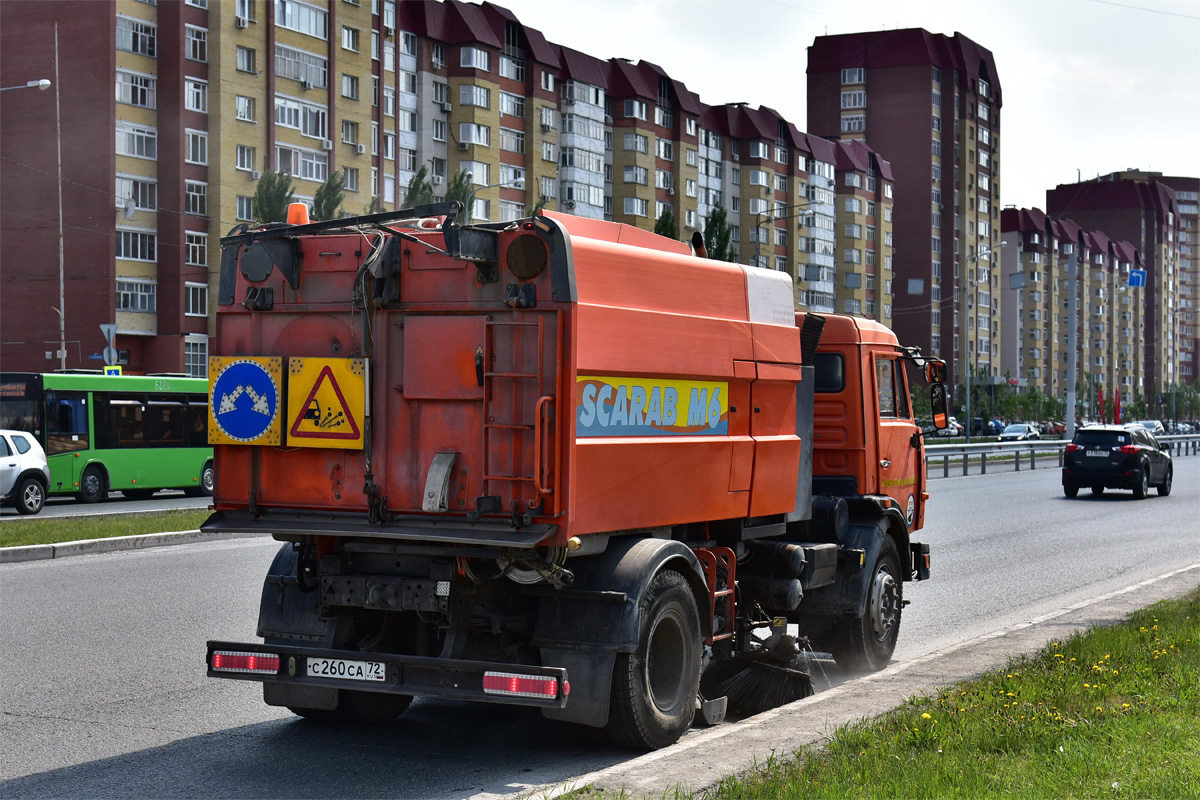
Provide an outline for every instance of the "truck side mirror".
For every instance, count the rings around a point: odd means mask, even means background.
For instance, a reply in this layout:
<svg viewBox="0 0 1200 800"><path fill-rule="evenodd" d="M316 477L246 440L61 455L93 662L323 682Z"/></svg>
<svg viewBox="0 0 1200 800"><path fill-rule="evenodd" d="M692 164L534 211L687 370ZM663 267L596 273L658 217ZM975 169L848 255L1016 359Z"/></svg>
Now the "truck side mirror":
<svg viewBox="0 0 1200 800"><path fill-rule="evenodd" d="M948 405L947 392L945 384L940 382L933 384L930 388L930 402L933 422L936 429L941 430L948 427Z"/></svg>
<svg viewBox="0 0 1200 800"><path fill-rule="evenodd" d="M932 384L944 384L946 380L946 366L944 362L939 360L926 362L925 372L926 382Z"/></svg>

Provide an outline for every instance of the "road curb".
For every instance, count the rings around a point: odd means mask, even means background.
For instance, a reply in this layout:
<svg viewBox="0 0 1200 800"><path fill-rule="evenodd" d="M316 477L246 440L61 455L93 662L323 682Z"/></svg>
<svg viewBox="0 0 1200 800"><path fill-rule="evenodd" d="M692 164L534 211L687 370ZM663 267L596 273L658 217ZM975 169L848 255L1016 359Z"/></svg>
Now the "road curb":
<svg viewBox="0 0 1200 800"><path fill-rule="evenodd" d="M0 563L15 563L148 548L256 536L260 534L219 532L209 533L194 529L181 531L144 534L37 545L0 548Z"/></svg>

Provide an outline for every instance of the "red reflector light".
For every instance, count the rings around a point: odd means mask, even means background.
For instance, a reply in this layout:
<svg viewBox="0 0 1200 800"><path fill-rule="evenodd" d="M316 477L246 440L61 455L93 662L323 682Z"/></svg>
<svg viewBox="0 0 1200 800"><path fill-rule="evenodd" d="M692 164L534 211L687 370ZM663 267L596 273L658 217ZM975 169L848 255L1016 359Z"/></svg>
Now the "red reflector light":
<svg viewBox="0 0 1200 800"><path fill-rule="evenodd" d="M1136 445L1125 445L1120 448L1120 452L1127 455L1136 454L1139 452L1139 447Z"/></svg>
<svg viewBox="0 0 1200 800"><path fill-rule="evenodd" d="M213 651L211 667L214 671L249 673L267 673L274 674L279 672L280 664L280 656L267 654L221 651Z"/></svg>
<svg viewBox="0 0 1200 800"><path fill-rule="evenodd" d="M558 693L558 680L552 677L532 676L498 672L485 672L483 678L483 689L486 694L490 694L542 698L555 698ZM564 695L568 687L564 681Z"/></svg>
<svg viewBox="0 0 1200 800"><path fill-rule="evenodd" d="M1066 445L1065 452L1070 453L1083 449L1083 447L1073 443L1069 443L1071 444Z"/></svg>

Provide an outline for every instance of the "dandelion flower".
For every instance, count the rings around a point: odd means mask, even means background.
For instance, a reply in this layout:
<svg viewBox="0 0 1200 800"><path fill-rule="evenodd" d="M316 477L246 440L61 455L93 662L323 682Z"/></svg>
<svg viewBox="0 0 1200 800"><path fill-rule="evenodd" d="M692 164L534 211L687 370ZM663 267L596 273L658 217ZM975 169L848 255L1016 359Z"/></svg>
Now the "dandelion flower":
<svg viewBox="0 0 1200 800"><path fill-rule="evenodd" d="M922 719L931 719L931 715L928 713L923 713L922 715Z"/></svg>

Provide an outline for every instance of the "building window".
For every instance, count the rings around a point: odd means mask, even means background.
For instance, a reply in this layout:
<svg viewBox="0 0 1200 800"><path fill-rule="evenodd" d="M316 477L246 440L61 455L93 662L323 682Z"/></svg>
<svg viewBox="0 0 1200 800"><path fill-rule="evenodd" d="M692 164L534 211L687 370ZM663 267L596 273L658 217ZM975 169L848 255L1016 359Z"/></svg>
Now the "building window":
<svg viewBox="0 0 1200 800"><path fill-rule="evenodd" d="M522 219L525 215L525 207L523 203L500 200L500 221L504 222Z"/></svg>
<svg viewBox="0 0 1200 800"><path fill-rule="evenodd" d="M386 116L395 116L396 112L396 91L394 87L383 87L383 114Z"/></svg>
<svg viewBox="0 0 1200 800"><path fill-rule="evenodd" d="M342 120L342 143L357 144L358 142L359 123L346 120Z"/></svg>
<svg viewBox="0 0 1200 800"><path fill-rule="evenodd" d="M192 377L204 378L208 377L208 342L207 337L200 339L193 339L189 337L185 342L185 371Z"/></svg>
<svg viewBox="0 0 1200 800"><path fill-rule="evenodd" d="M517 153L525 153L525 133L521 131L501 127L500 130L500 148L507 151Z"/></svg>
<svg viewBox="0 0 1200 800"><path fill-rule="evenodd" d="M646 168L635 166L624 166L624 183L634 183L642 185L647 185L648 177L648 172Z"/></svg>
<svg viewBox="0 0 1200 800"><path fill-rule="evenodd" d="M134 208L138 210L154 211L157 207L157 184L153 180L139 177L131 177L117 176L116 181L116 187L115 191L117 208L122 209L126 208L128 203L132 202Z"/></svg>
<svg viewBox="0 0 1200 800"><path fill-rule="evenodd" d="M236 147L236 169L244 171L254 171L256 160L255 148L239 144Z"/></svg>
<svg viewBox="0 0 1200 800"><path fill-rule="evenodd" d="M514 80L524 82L525 78L525 60L502 55L499 60L498 71L500 76Z"/></svg>
<svg viewBox="0 0 1200 800"><path fill-rule="evenodd" d="M553 142L542 142L542 159L546 161L555 162L557 161L555 153L555 146Z"/></svg>
<svg viewBox="0 0 1200 800"><path fill-rule="evenodd" d="M276 71L279 77L286 78L304 83L316 88L326 88L328 77L328 64L327 59L310 53L277 44L275 50Z"/></svg>
<svg viewBox="0 0 1200 800"><path fill-rule="evenodd" d="M206 216L207 212L207 184L203 182L189 180L185 182L185 213L201 216Z"/></svg>
<svg viewBox="0 0 1200 800"><path fill-rule="evenodd" d="M188 77L185 81L185 109L202 113L207 113L208 85L207 81L196 78Z"/></svg>
<svg viewBox="0 0 1200 800"><path fill-rule="evenodd" d="M471 84L464 84L460 86L460 96L459 100L461 105L476 106L483 108L490 108L490 90L484 87Z"/></svg>
<svg viewBox="0 0 1200 800"><path fill-rule="evenodd" d="M864 68L841 69L841 84L855 84L864 83Z"/></svg>
<svg viewBox="0 0 1200 800"><path fill-rule="evenodd" d="M156 109L156 88L157 82L155 77L120 70L116 71L116 102L152 109Z"/></svg>
<svg viewBox="0 0 1200 800"><path fill-rule="evenodd" d="M255 122L255 98L240 95L236 97L236 117L238 120Z"/></svg>
<svg viewBox="0 0 1200 800"><path fill-rule="evenodd" d="M207 132L196 130L188 129L185 131L186 141L186 154L185 159L188 163L202 165L207 165L207 152L208 136Z"/></svg>
<svg viewBox="0 0 1200 800"><path fill-rule="evenodd" d="M346 191L359 191L359 171L357 168L343 167L344 187Z"/></svg>
<svg viewBox="0 0 1200 800"><path fill-rule="evenodd" d="M253 210L253 198L248 196L236 196L236 219L240 221L254 221Z"/></svg>
<svg viewBox="0 0 1200 800"><path fill-rule="evenodd" d="M525 115L525 100L522 96L506 92L500 91L500 111L501 115L508 115L523 118Z"/></svg>
<svg viewBox="0 0 1200 800"><path fill-rule="evenodd" d="M648 200L642 198L630 197L624 197L624 214L643 217L648 217Z"/></svg>
<svg viewBox="0 0 1200 800"><path fill-rule="evenodd" d="M434 120L432 127L432 138L436 141L446 142L446 130L447 128L445 120Z"/></svg>
<svg viewBox="0 0 1200 800"><path fill-rule="evenodd" d="M434 69L443 69L446 65L446 52L444 44L434 44L432 48L432 65Z"/></svg>
<svg viewBox="0 0 1200 800"><path fill-rule="evenodd" d="M156 313L156 283L152 281L138 280L126 280L118 279L116 289L116 310L143 313Z"/></svg>
<svg viewBox="0 0 1200 800"><path fill-rule="evenodd" d="M542 71L541 78L541 85L543 90L551 92L555 91L555 78L553 74L546 71Z"/></svg>
<svg viewBox="0 0 1200 800"><path fill-rule="evenodd" d="M207 59L208 30L199 26L185 25L185 57L190 60L206 63Z"/></svg>
<svg viewBox="0 0 1200 800"><path fill-rule="evenodd" d="M200 283L185 282L185 316L207 316L208 285ZM188 233L189 237L193 234Z"/></svg>
<svg viewBox="0 0 1200 800"><path fill-rule="evenodd" d="M157 159L157 134L155 129L136 125L118 120L116 131L116 155L125 155L153 160Z"/></svg>
<svg viewBox="0 0 1200 800"><path fill-rule="evenodd" d="M322 40L327 40L328 36L328 11L293 0L275 0L275 12L277 26L315 37Z"/></svg>
<svg viewBox="0 0 1200 800"><path fill-rule="evenodd" d="M188 231L185 234L185 264L192 266L207 266L207 255L208 237L207 233ZM200 314L207 315L206 304ZM205 299L207 294L206 290Z"/></svg>
<svg viewBox="0 0 1200 800"><path fill-rule="evenodd" d="M118 16L116 22L116 46L118 50L135 53L154 58L156 57L156 47L157 29L156 25L139 20Z"/></svg>
<svg viewBox="0 0 1200 800"><path fill-rule="evenodd" d="M645 102L634 99L626 99L624 105L624 116L627 118L639 119L644 121L648 119L648 106Z"/></svg>
<svg viewBox="0 0 1200 800"><path fill-rule="evenodd" d="M342 26L342 48L354 52L359 52L359 42L360 34L359 30L348 26Z"/></svg>
<svg viewBox="0 0 1200 800"><path fill-rule="evenodd" d="M460 123L459 141L484 146L490 146L490 128L485 125L474 123Z"/></svg>
<svg viewBox="0 0 1200 800"><path fill-rule="evenodd" d="M624 134L624 149L627 151L634 151L644 153L648 153L648 138L643 135L631 133Z"/></svg>
<svg viewBox="0 0 1200 800"><path fill-rule="evenodd" d="M392 133L386 131L383 135L383 158L395 160L396 135Z"/></svg>
<svg viewBox="0 0 1200 800"><path fill-rule="evenodd" d="M841 108L845 109L854 108L861 108L865 106L865 92L860 90L858 91L846 91L841 93Z"/></svg>
<svg viewBox="0 0 1200 800"><path fill-rule="evenodd" d="M359 80L357 76L343 74L342 79L342 96L351 99L359 99Z"/></svg>
<svg viewBox="0 0 1200 800"><path fill-rule="evenodd" d="M937 115L932 115L932 130L940 132L942 129L941 121L941 117Z"/></svg>
<svg viewBox="0 0 1200 800"><path fill-rule="evenodd" d="M856 115L846 116L841 117L841 129L842 133L861 132L865 131L865 115L860 114Z"/></svg>
<svg viewBox="0 0 1200 800"><path fill-rule="evenodd" d="M239 45L236 49L236 67L238 71L250 73L256 73L256 50Z"/></svg>
<svg viewBox="0 0 1200 800"><path fill-rule="evenodd" d="M490 67L490 54L486 51L473 47L463 47L460 52L460 66L477 69L484 71L489 71Z"/></svg>
<svg viewBox="0 0 1200 800"><path fill-rule="evenodd" d="M156 236L155 232L117 229L116 234L116 258L141 261L156 261Z"/></svg>
<svg viewBox="0 0 1200 800"><path fill-rule="evenodd" d="M399 169L405 171L415 171L417 168L417 154L416 150L402 147L399 152Z"/></svg>
<svg viewBox="0 0 1200 800"><path fill-rule="evenodd" d="M490 201L482 198L475 198L472 209L472 218L477 219L486 220L490 219Z"/></svg>

